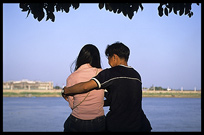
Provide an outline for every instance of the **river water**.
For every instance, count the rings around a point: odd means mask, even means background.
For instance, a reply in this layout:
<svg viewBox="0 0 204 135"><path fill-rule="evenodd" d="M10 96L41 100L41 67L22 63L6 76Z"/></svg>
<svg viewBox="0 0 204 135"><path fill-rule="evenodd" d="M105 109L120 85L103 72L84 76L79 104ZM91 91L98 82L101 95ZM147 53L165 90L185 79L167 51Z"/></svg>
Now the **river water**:
<svg viewBox="0 0 204 135"><path fill-rule="evenodd" d="M33 97L29 98L23 97L3 97L3 132L49 132L63 132L63 126L64 122L70 114L71 110L68 105L68 104L63 98L57 97ZM144 97L142 103L143 109L153 128L152 132L158 132L162 131L167 132L201 132L201 98L152 98ZM108 111L110 107L104 107L105 115Z"/></svg>

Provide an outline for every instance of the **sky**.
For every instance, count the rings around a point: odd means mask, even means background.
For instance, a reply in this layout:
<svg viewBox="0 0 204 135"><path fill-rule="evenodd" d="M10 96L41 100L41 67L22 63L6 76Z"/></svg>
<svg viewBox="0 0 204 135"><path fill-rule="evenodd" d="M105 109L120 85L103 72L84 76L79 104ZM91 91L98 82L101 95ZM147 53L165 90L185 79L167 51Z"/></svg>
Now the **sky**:
<svg viewBox="0 0 204 135"><path fill-rule="evenodd" d="M33 18L32 13L27 17L27 12L22 12L18 4L10 4L3 3L3 81L17 81L25 79L44 82L51 81L56 85L61 86L66 85L66 79L71 74L70 67L73 62L77 57L80 50L86 44L94 44L100 50L102 69L109 68L108 61L105 55L105 50L107 46L118 41L122 42L130 48L130 56L127 64L138 71L142 79L142 86L148 88L153 85L165 88L177 89L192 90L196 87L197 91L201 89L201 3L198 7L196 4L192 4L193 17L175 15L173 12L167 16L159 17L157 8L160 4L143 4L143 11L139 10L134 15L132 20L122 14L117 14L105 10L104 7L101 11L98 7L98 4L80 4L79 8L75 10L71 7L69 13L61 12L55 12L55 23L50 20L46 21L46 17L40 22Z"/></svg>

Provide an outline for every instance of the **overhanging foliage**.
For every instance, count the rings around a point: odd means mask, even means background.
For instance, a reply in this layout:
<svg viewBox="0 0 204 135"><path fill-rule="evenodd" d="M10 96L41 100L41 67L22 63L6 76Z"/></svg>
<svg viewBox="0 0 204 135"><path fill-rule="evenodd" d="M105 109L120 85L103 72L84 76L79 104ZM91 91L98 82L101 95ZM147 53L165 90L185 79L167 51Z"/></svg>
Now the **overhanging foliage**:
<svg viewBox="0 0 204 135"><path fill-rule="evenodd" d="M46 21L50 19L53 23L55 21L55 17L54 12L57 11L64 11L68 14L71 6L75 10L79 8L80 4L81 3L20 3L19 6L21 8L23 12L27 12L27 18L31 12L31 15L32 13L35 20L36 18L39 22L40 21L46 16ZM128 16L130 20L131 19L133 18L135 12L137 13L140 8L142 12L143 8L142 3L99 3L98 5L99 9L103 9L104 8L108 11L119 14L122 13L123 13L124 16ZM160 3L158 7L158 14L161 18L164 14L167 16L173 11L176 15L179 14L180 16L184 14L189 16L189 19L193 14L193 12L191 10L192 3ZM199 3L196 4L199 5Z"/></svg>

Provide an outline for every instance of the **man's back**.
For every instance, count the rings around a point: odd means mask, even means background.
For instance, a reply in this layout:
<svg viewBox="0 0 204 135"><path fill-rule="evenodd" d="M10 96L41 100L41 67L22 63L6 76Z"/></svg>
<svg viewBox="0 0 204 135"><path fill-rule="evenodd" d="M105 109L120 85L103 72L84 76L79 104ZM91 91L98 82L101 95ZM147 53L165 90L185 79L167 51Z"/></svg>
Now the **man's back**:
<svg viewBox="0 0 204 135"><path fill-rule="evenodd" d="M133 68L121 65L102 71L98 76L94 77L100 82L101 88L107 89L108 93L108 97L107 98L110 103L110 110L107 115L106 118L107 129L110 131L142 131L144 126L150 131L151 127L143 111L141 106L142 96L142 87L141 78L138 72L133 69Z"/></svg>

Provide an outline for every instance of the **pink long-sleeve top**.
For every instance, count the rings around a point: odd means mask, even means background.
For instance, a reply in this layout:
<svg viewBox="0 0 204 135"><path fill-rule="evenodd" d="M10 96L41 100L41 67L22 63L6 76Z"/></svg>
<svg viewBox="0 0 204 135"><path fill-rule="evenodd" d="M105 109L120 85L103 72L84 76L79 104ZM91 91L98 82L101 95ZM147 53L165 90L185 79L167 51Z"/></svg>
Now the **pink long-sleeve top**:
<svg viewBox="0 0 204 135"><path fill-rule="evenodd" d="M91 90L87 98L78 106L73 110L71 114L76 117L80 119L86 120L90 120L100 116L104 115L103 104L104 106L104 90L103 89L99 89L99 90ZM67 78L67 81L66 86L69 87L75 84L82 82L88 81L93 77L97 75L102 69L92 67L90 64L83 64L74 72ZM82 93L84 94L77 94L73 96L68 96L68 100L70 108L73 109L73 107L79 104L87 95L87 93Z"/></svg>

